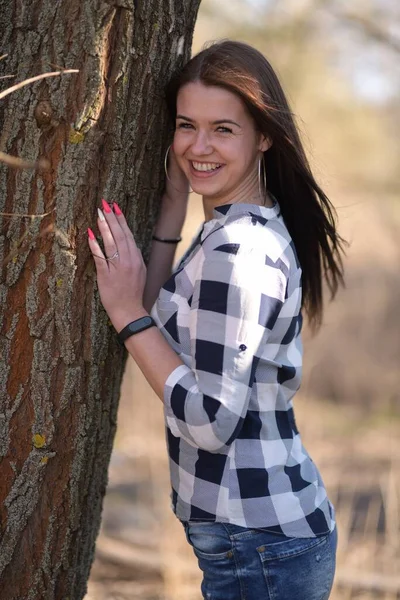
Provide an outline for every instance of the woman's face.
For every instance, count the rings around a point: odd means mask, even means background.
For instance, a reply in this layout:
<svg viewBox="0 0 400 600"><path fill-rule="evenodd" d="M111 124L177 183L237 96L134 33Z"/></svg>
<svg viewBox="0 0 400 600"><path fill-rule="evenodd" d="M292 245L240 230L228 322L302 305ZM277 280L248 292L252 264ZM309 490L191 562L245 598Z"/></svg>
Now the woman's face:
<svg viewBox="0 0 400 600"><path fill-rule="evenodd" d="M193 190L201 195L218 200L225 198L234 198L236 191L250 191L255 185L258 190L257 170L260 151L264 151L270 146L269 142L256 131L254 122L240 98L224 88L215 86L206 86L200 82L193 82L185 85L180 89L177 98L177 108L176 127L173 146L179 165L186 175Z"/></svg>

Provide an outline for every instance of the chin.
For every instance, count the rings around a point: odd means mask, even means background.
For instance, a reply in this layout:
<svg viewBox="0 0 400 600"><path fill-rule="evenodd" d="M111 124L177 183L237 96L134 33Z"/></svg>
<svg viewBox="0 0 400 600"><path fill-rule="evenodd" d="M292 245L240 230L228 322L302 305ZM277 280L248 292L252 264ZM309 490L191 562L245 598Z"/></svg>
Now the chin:
<svg viewBox="0 0 400 600"><path fill-rule="evenodd" d="M220 186L210 185L205 182L194 182L190 181L191 188L193 192L206 197L215 197L215 196L219 197L223 192Z"/></svg>

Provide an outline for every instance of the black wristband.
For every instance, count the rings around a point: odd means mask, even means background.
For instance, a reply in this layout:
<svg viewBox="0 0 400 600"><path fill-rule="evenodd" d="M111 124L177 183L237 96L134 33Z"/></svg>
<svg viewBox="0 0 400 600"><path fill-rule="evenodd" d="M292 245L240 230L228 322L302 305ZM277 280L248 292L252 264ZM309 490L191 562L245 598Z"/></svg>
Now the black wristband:
<svg viewBox="0 0 400 600"><path fill-rule="evenodd" d="M117 339L119 343L123 346L125 341L131 336L142 331L143 331L152 326L156 326L154 319L150 316L144 316L130 323L121 330L117 335Z"/></svg>
<svg viewBox="0 0 400 600"><path fill-rule="evenodd" d="M160 242L169 243L173 244L178 243L181 241L182 241L182 237L180 236L177 238L159 238L158 236L154 235L153 234L152 239L153 239Z"/></svg>

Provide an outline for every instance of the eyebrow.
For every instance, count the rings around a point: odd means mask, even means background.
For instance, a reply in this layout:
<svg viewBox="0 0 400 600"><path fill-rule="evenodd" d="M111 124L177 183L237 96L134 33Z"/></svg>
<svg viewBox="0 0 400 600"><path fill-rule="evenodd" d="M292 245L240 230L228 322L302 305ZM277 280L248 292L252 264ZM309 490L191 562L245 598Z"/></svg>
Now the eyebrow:
<svg viewBox="0 0 400 600"><path fill-rule="evenodd" d="M211 123L215 125L219 124L228 123L235 125L240 128L242 127L239 124L232 120L228 119L221 119L219 120L214 121ZM176 114L176 119L183 119L185 120L193 123L195 121L194 120L190 118L183 115L178 114L177 116Z"/></svg>

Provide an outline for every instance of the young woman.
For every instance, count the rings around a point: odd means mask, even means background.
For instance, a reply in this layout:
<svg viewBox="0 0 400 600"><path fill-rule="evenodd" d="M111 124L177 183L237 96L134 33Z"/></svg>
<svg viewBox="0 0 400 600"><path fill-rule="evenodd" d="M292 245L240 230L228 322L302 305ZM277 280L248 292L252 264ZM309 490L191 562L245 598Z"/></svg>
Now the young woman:
<svg viewBox="0 0 400 600"><path fill-rule="evenodd" d="M120 208L104 203L97 222L104 242L105 257L89 229L89 243L96 265L101 299L119 336L164 404L170 462L173 510L180 519L203 572L202 591L204 598L215 600L323 600L329 597L334 575L337 538L334 512L317 468L304 447L295 422L292 399L300 384L302 356L301 333L303 311L314 327L322 317L322 285L324 277L333 296L342 280L341 240L336 231L332 206L312 175L289 106L272 67L258 51L244 43L225 41L214 44L193 57L168 86L167 102L175 123L174 146L170 149L166 188L147 270ZM188 185L203 198L205 221L182 260L171 275L174 252L186 214Z"/></svg>

